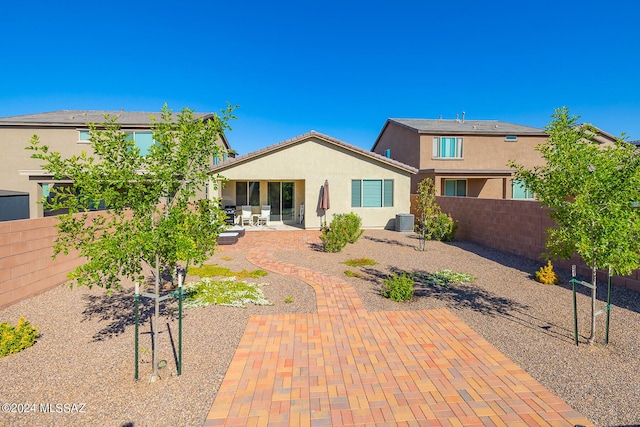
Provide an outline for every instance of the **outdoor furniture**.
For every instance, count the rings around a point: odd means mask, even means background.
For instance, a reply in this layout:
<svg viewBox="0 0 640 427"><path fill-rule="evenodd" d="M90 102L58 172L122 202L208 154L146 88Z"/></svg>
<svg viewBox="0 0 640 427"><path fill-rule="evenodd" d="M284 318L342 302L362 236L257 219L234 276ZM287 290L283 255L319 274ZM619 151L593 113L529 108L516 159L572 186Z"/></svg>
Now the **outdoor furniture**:
<svg viewBox="0 0 640 427"><path fill-rule="evenodd" d="M237 243L239 234L236 232L224 232L219 234L217 241L218 245L231 245Z"/></svg>
<svg viewBox="0 0 640 427"><path fill-rule="evenodd" d="M250 205L243 205L241 208L240 225L254 225L253 223L253 219Z"/></svg>
<svg viewBox="0 0 640 427"><path fill-rule="evenodd" d="M225 232L233 233L237 233L238 234L238 238L242 237L245 235L245 231L244 227L238 226L239 225L235 225L233 226L228 228Z"/></svg>
<svg viewBox="0 0 640 427"><path fill-rule="evenodd" d="M258 215L256 217L255 225L263 225L268 226L269 224L270 213L271 209L271 205L263 205L261 208L261 213Z"/></svg>

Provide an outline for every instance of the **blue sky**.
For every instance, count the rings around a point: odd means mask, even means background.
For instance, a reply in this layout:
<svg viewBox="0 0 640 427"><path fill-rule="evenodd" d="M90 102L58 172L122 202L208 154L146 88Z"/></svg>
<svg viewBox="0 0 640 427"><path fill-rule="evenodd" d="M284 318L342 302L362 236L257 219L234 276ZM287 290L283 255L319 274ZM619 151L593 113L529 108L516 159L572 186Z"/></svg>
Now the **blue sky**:
<svg viewBox="0 0 640 427"><path fill-rule="evenodd" d="M0 17L0 117L66 109L98 109L138 111L158 111L165 102L175 111L187 106L199 112L218 111L228 102L239 106L228 137L232 147L241 154L314 130L370 150L386 118L453 118L464 111L466 119L493 119L537 127L546 126L555 107L567 106L584 121L616 136L625 131L629 139L640 139L640 2L632 0L476 1L274 1L193 1L189 2L118 0L108 2L68 1L44 1L3 3Z"/></svg>

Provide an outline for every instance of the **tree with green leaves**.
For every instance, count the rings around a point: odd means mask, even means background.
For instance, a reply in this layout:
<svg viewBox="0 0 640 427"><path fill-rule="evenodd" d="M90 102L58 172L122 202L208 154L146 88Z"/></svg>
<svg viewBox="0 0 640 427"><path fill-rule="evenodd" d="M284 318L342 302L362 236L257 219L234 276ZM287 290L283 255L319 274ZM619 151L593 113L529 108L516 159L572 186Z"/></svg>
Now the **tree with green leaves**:
<svg viewBox="0 0 640 427"><path fill-rule="evenodd" d="M509 165L515 169L515 179L520 180L532 191L541 204L550 208L550 215L557 225L548 230L547 248L549 256L568 259L574 254L579 255L592 270L591 332L588 343L594 343L595 329L597 270L610 268L613 274L630 274L640 264L640 212L637 207L640 197L640 157L636 147L619 139L612 144L600 144L594 140L598 130L591 126L577 123L579 117L571 116L568 108L556 109L550 123L545 129L549 136L546 142L537 147L544 160L545 164L528 170L513 161Z"/></svg>
<svg viewBox="0 0 640 427"><path fill-rule="evenodd" d="M222 177L210 177L209 172L214 158L222 155L218 143L233 117L234 107L229 106L220 113L202 118L185 108L176 116L165 105L159 118L151 117L151 127L154 143L146 154L141 153L131 136L122 130L115 117L106 116L103 125L89 124L91 151L64 158L57 152L52 152L34 135L27 149L32 151L32 157L44 162L43 169L52 174L54 180L71 180L72 186L54 186L45 207L54 210L63 209L66 213L58 216L58 233L54 247L54 256L75 250L87 261L68 275L77 285L100 286L109 290L120 289L121 277L143 284L149 270L153 273L157 296L162 272L166 267L173 271L178 262L201 263L209 257L216 244L216 237L224 228L224 214L219 205L219 200L196 199L197 195L211 179L215 184ZM99 205L105 206L106 210L92 213Z"/></svg>
<svg viewBox="0 0 640 427"><path fill-rule="evenodd" d="M425 241L433 239L438 240L453 240L457 225L450 216L442 211L436 200L436 192L434 183L431 178L426 178L418 183L418 191L416 201L416 210L417 214L415 230L420 239L420 250L425 250Z"/></svg>

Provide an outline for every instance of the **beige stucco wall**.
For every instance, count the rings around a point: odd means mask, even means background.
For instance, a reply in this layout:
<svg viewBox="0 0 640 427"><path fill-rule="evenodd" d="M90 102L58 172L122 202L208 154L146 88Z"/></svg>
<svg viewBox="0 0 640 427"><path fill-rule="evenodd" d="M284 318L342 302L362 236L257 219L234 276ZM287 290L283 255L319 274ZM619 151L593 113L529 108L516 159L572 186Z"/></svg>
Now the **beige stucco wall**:
<svg viewBox="0 0 640 427"><path fill-rule="evenodd" d="M463 138L463 159L433 159L433 136L455 136L453 135L434 135L420 135L421 147L420 156L420 169L470 169L503 170L510 169L508 165L511 159L528 168L542 164L542 157L535 147L546 140L546 136L519 136L516 142L506 142L504 135L457 135Z"/></svg>
<svg viewBox="0 0 640 427"><path fill-rule="evenodd" d="M42 206L36 202L42 197L40 183L53 182L49 179L32 177L19 173L22 171L42 169L42 161L31 158L32 151L25 150L34 134L38 135L41 144L48 145L51 151L60 152L63 157L80 154L83 150L90 151L89 143L78 143L79 135L78 130L74 128L58 128L54 129L34 128L11 128L1 127L0 132L0 145L2 152L3 164L0 170L0 189L28 192L31 218L42 217Z"/></svg>
<svg viewBox="0 0 640 427"><path fill-rule="evenodd" d="M0 189L5 190L20 191L29 193L30 218L43 217L42 205L37 202L43 197L41 184L54 182L50 178L36 175L27 172L42 170L42 161L31 158L32 151L25 150L34 134L38 136L42 145L47 145L51 151L58 151L64 159L74 155L78 155L85 151L91 154L92 150L90 144L86 142L79 142L79 130L87 130L87 127L55 127L51 128L21 127L0 127L0 145L3 163L0 169ZM218 196L219 192L211 187L209 193L213 198ZM197 197L205 198L205 191L204 186ZM126 126L122 128L127 132Z"/></svg>
<svg viewBox="0 0 640 427"><path fill-rule="evenodd" d="M389 165L365 157L338 146L313 137L300 142L249 160L243 163L232 165L219 171L221 175L232 181L264 181L261 186L261 199L266 200L266 181L296 181L295 207L297 216L300 203L305 203L305 228L319 229L323 220L322 211L317 210L320 189L327 179L329 183L331 208L327 213L327 221L330 221L333 214L355 212L363 219L363 228L381 228L391 225L397 213L408 213L410 206L410 173L401 171ZM381 208L351 208L351 183L352 179L394 179L394 198L393 207ZM235 201L235 185L228 185L223 191L223 200Z"/></svg>
<svg viewBox="0 0 640 427"><path fill-rule="evenodd" d="M416 168L420 168L420 140L418 132L395 123L389 122L376 144L373 151L381 155L385 156L385 150L390 149L391 158Z"/></svg>

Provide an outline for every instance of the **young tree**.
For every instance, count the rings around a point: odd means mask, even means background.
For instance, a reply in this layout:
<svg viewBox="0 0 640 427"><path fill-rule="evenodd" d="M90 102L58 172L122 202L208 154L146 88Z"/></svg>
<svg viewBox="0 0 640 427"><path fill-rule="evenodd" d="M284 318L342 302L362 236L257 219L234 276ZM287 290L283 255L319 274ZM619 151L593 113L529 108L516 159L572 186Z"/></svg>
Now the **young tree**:
<svg viewBox="0 0 640 427"><path fill-rule="evenodd" d="M104 287L110 291L121 288L120 280L123 276L137 282L145 282L145 270L149 269L155 277L156 294L158 296L162 270L168 266L171 272L179 261L200 263L207 259L214 249L217 235L224 229L224 214L219 205L219 200L196 200L196 195L211 178L215 184L220 177L210 177L209 172L213 158L221 155L221 148L215 143L229 127L228 122L233 116L233 107L229 106L219 115L215 114L206 118L196 118L191 110L185 108L176 116L164 105L160 118L152 117L152 135L155 142L150 148L148 154L142 155L134 141L116 122L116 117L105 116L104 125L89 124L92 153L83 152L66 159L56 152L52 152L34 136L27 148L33 151L32 157L43 161L45 170L53 174L54 180L67 179L74 183L69 187L53 187L50 202L44 202L48 209L66 209L67 213L59 216L58 235L55 241L54 256L76 250L87 262L76 268L69 276L79 285ZM100 204L105 205L107 210L91 213Z"/></svg>
<svg viewBox="0 0 640 427"><path fill-rule="evenodd" d="M433 239L438 223L438 219L442 214L441 207L437 204L435 196L435 187L432 179L426 178L418 182L418 190L416 202L417 202L416 209L417 214L415 230L420 239L419 250L425 250L425 241Z"/></svg>
<svg viewBox="0 0 640 427"><path fill-rule="evenodd" d="M611 145L601 145L593 140L597 130L590 125L577 125L578 117L571 116L567 107L554 110L553 121L545 128L549 136L548 140L537 148L546 163L528 170L512 161L509 166L516 168L515 178L522 181L535 195L542 205L552 208L550 214L558 226L548 230L547 248L551 256L567 259L576 253L592 268L592 307L590 343L594 343L595 333L596 275L598 269L610 268L614 274L629 274L640 265L640 213L636 207L640 197L640 157L636 148L620 139Z"/></svg>

